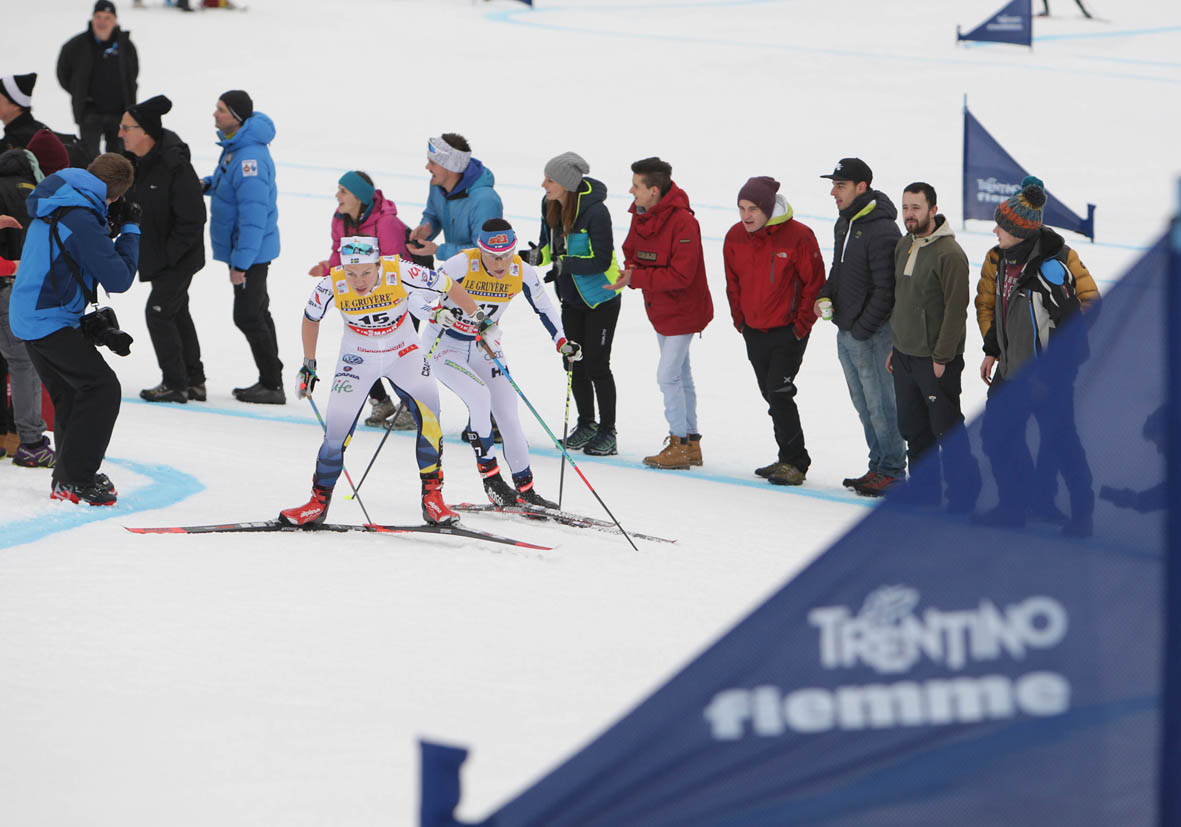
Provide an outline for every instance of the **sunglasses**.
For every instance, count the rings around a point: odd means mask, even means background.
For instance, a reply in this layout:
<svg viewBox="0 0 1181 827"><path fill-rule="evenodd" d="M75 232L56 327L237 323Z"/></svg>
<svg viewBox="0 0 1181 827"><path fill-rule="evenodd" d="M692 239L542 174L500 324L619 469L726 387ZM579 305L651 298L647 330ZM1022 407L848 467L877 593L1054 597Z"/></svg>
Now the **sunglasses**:
<svg viewBox="0 0 1181 827"><path fill-rule="evenodd" d="M346 243L340 246L340 255L356 255L369 256L376 253L377 249L371 244Z"/></svg>

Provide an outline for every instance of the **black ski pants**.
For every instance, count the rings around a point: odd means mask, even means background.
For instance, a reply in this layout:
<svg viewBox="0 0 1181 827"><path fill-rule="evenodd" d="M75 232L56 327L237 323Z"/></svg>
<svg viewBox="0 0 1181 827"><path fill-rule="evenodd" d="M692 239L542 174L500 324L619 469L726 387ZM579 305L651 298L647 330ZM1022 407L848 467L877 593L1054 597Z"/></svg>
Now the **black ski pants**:
<svg viewBox="0 0 1181 827"><path fill-rule="evenodd" d="M893 349L891 360L899 430L907 445L908 466L912 469L910 491L915 501L939 505L942 499L942 484L946 481L949 508L963 513L974 505L981 487L978 465L971 453L966 431L960 427L964 421L960 402L964 359L962 354L946 364L941 377L935 377L933 360L929 357L910 356ZM916 463L938 444L939 465L925 473L913 474Z"/></svg>
<svg viewBox="0 0 1181 827"><path fill-rule="evenodd" d="M29 355L51 397L55 411L54 423L56 462L53 474L55 480L86 485L91 482L102 464L120 408L121 386L115 374L94 345L85 338L79 329L66 327L40 339L26 342Z"/></svg>
<svg viewBox="0 0 1181 827"><path fill-rule="evenodd" d="M267 388L279 390L282 386L282 364L279 358L276 330L269 308L269 296L267 291L268 261L254 265L245 272L244 284L234 286L233 321L248 341L259 375L259 382Z"/></svg>
<svg viewBox="0 0 1181 827"><path fill-rule="evenodd" d="M581 302L562 303L561 310L564 331L568 340L578 343L582 349L583 359L573 363L572 392L577 405L579 423L595 423L595 400L598 402L598 422L600 427L614 430L616 426L616 386L610 366L611 349L622 302L617 297L591 309Z"/></svg>
<svg viewBox="0 0 1181 827"><path fill-rule="evenodd" d="M795 398L797 390L794 380L800 368L809 337L797 339L792 325L763 331L744 326L743 332L748 358L754 371L760 392L769 405L768 412L772 419L775 439L778 447L778 461L792 465L802 472L807 472L811 462L807 450Z"/></svg>
<svg viewBox="0 0 1181 827"><path fill-rule="evenodd" d="M146 323L165 386L183 392L189 387L204 384L205 378L198 338L189 309L189 288L194 274L173 270L165 270L154 276L149 283L151 288L146 307Z"/></svg>
<svg viewBox="0 0 1181 827"><path fill-rule="evenodd" d="M83 119L79 126L81 141L92 156L100 155L100 139L105 140L105 152L112 153L121 153L123 149L123 143L118 131L122 116L121 113L103 114L90 110L84 114Z"/></svg>

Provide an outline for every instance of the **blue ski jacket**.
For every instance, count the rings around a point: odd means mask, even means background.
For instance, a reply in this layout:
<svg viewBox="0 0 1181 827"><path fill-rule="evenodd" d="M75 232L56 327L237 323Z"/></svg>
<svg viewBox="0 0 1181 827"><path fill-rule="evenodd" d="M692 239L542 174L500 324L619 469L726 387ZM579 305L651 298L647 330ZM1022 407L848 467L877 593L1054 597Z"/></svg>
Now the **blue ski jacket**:
<svg viewBox="0 0 1181 827"><path fill-rule="evenodd" d="M232 137L226 138L222 132L218 131L222 151L215 173L205 180L210 198L210 235L214 259L244 271L255 264L269 262L278 257L280 250L275 167L268 148L276 133L274 124L266 114L255 111Z"/></svg>
<svg viewBox="0 0 1181 827"><path fill-rule="evenodd" d="M494 189L494 175L477 159L471 158L461 180L449 194L440 187L433 185L429 188L427 204L420 223L430 222L432 230L427 240L434 240L441 230L447 240L438 246L435 257L443 262L466 249L474 247L483 224L489 219L502 217L503 209L501 199Z"/></svg>
<svg viewBox="0 0 1181 827"><path fill-rule="evenodd" d="M21 254L20 264L11 292L9 312L10 326L14 335L23 340L41 339L65 327L77 327L86 307L84 296L63 253L71 257L88 289L96 290L99 284L109 293L126 292L134 282L138 261L140 234L138 225L126 224L116 242L109 238L107 224L106 184L84 169L67 168L44 179L29 196L26 203L30 220ZM51 225L55 220L62 247L52 238Z"/></svg>

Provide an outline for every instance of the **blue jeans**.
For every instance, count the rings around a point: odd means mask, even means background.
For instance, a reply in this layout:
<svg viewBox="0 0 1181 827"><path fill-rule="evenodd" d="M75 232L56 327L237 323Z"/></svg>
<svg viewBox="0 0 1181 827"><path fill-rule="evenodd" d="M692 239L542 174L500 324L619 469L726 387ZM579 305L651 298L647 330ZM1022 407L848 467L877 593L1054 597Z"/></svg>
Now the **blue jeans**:
<svg viewBox="0 0 1181 827"><path fill-rule="evenodd" d="M892 477L904 477L906 465L905 445L898 428L894 380L885 367L887 355L892 351L892 335L889 325L885 325L867 340L859 341L849 331L837 331L838 357L844 372L851 399L862 423L869 452L869 471Z"/></svg>
<svg viewBox="0 0 1181 827"><path fill-rule="evenodd" d="M689 349L694 333L674 336L664 336L658 333L657 337L660 354L656 377L664 399L664 413L669 426L669 434L683 438L699 432L696 411L696 393L690 365Z"/></svg>

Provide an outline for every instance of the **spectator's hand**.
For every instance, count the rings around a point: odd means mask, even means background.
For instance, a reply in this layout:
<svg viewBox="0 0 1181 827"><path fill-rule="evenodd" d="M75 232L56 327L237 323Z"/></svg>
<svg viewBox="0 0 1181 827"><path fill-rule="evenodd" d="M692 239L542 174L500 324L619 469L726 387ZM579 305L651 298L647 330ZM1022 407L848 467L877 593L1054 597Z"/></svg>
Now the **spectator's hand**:
<svg viewBox="0 0 1181 827"><path fill-rule="evenodd" d="M614 283L608 285L610 289L612 289L618 292L630 285L634 271L634 268L629 268L622 271L617 279Z"/></svg>
<svg viewBox="0 0 1181 827"><path fill-rule="evenodd" d="M245 271L233 268L230 268L230 280L232 285L237 286L243 285L245 282Z"/></svg>
<svg viewBox="0 0 1181 827"><path fill-rule="evenodd" d="M142 207L136 202L132 201L130 202L125 202L125 206L122 212L120 228L129 224L138 226L142 220L143 212Z"/></svg>
<svg viewBox="0 0 1181 827"><path fill-rule="evenodd" d="M22 226L18 220L11 216L7 215L0 215L0 229L22 229Z"/></svg>
<svg viewBox="0 0 1181 827"><path fill-rule="evenodd" d="M412 230L408 239L412 242L417 242L425 240L430 234L432 227L429 222L425 222Z"/></svg>
<svg viewBox="0 0 1181 827"><path fill-rule="evenodd" d="M534 242L529 242L529 250L519 251L523 261L531 266L535 267L540 266L543 256L542 251Z"/></svg>
<svg viewBox="0 0 1181 827"><path fill-rule="evenodd" d="M932 363L934 376L938 379L944 375L946 369L946 365L933 361Z"/></svg>
<svg viewBox="0 0 1181 827"><path fill-rule="evenodd" d="M980 367L980 375L982 380L988 385L992 385L992 376L993 368L996 362L996 358L990 355L986 355Z"/></svg>
<svg viewBox="0 0 1181 827"><path fill-rule="evenodd" d="M579 361L583 358L582 349L578 343L562 338L557 342L557 351L566 359L568 363Z"/></svg>
<svg viewBox="0 0 1181 827"><path fill-rule="evenodd" d="M892 361L892 357L893 351L891 350L887 355L885 362L885 368L889 374L893 373Z"/></svg>
<svg viewBox="0 0 1181 827"><path fill-rule="evenodd" d="M299 378L298 395L301 399L310 397L318 379L316 372L316 358L304 358L303 365L298 373Z"/></svg>
<svg viewBox="0 0 1181 827"><path fill-rule="evenodd" d="M424 256L434 255L438 248L437 244L433 242L416 240L412 238L407 243L408 249L413 255Z"/></svg>
<svg viewBox="0 0 1181 827"><path fill-rule="evenodd" d="M543 280L545 283L553 283L563 271L562 257L557 258L553 259L553 266L547 273Z"/></svg>
<svg viewBox="0 0 1181 827"><path fill-rule="evenodd" d="M212 183L212 178L208 176L201 178L202 190L202 194L208 194Z"/></svg>
<svg viewBox="0 0 1181 827"><path fill-rule="evenodd" d="M308 270L308 276L321 277L328 274L329 270L329 263L327 260L323 260L314 265Z"/></svg>

